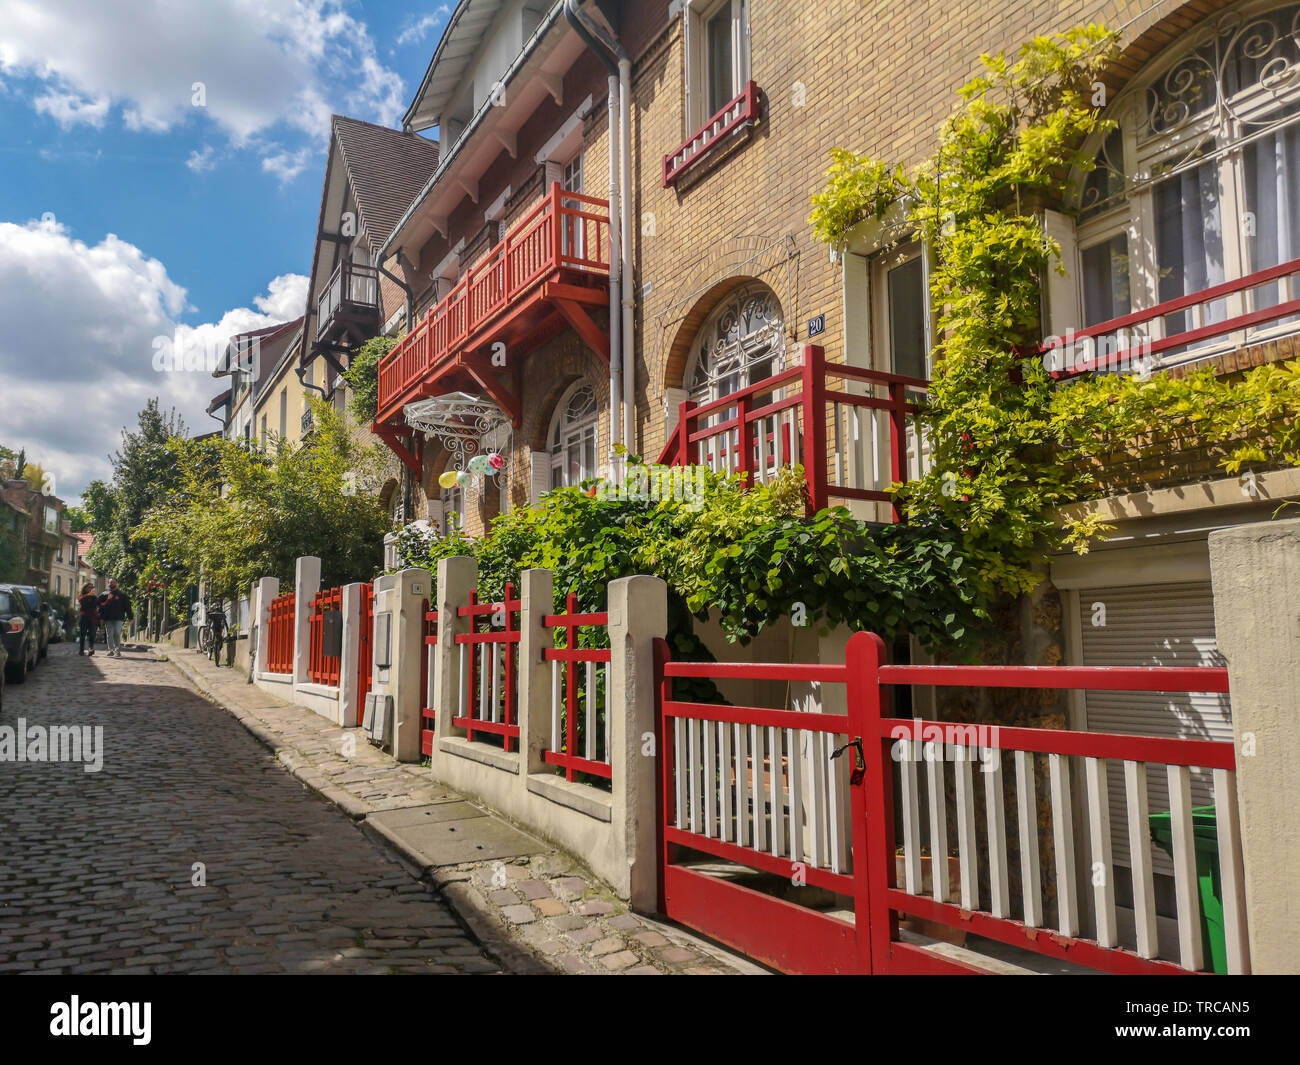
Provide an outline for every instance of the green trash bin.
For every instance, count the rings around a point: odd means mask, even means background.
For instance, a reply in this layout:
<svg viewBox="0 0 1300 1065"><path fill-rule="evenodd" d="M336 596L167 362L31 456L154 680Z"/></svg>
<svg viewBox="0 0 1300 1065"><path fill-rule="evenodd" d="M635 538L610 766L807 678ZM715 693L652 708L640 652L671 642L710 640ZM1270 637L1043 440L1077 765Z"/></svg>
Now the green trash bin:
<svg viewBox="0 0 1300 1065"><path fill-rule="evenodd" d="M1220 974L1227 974L1227 957L1223 915L1215 806L1207 806L1192 809L1194 850L1201 905L1201 934L1203 950L1208 970ZM1151 838L1173 858L1171 813L1149 814Z"/></svg>

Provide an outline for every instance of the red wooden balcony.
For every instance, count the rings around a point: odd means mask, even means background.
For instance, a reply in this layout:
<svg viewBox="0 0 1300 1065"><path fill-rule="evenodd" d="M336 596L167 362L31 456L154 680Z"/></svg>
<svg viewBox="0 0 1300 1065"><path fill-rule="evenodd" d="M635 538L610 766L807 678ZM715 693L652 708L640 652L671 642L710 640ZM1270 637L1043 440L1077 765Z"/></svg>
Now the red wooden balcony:
<svg viewBox="0 0 1300 1065"><path fill-rule="evenodd" d="M929 444L915 423L918 402L928 388L928 381L826 361L822 347L805 346L801 364L708 404L681 403L679 424L658 461L674 465L704 465L719 473L748 473L752 483L765 482L781 470L802 464L812 511L843 501L861 516L900 520L889 485L918 477L929 467ZM890 504L889 509L868 507L863 504Z"/></svg>
<svg viewBox="0 0 1300 1065"><path fill-rule="evenodd" d="M1300 259L1294 259L1249 275L1177 298L1059 337L1050 337L1032 353L1042 358L1053 378L1067 379L1088 371L1141 372L1180 362L1188 362L1300 332Z"/></svg>
<svg viewBox="0 0 1300 1065"><path fill-rule="evenodd" d="M487 392L518 420L518 390L507 387L491 360L491 345L505 343L509 374L519 384L523 356L539 342L568 324L595 350L608 359L608 336L592 321L585 307L607 305L610 262L608 202L567 191L554 183L546 197L514 225L489 256L470 269L448 295L432 307L378 367L378 426L397 418L406 402L467 388Z"/></svg>

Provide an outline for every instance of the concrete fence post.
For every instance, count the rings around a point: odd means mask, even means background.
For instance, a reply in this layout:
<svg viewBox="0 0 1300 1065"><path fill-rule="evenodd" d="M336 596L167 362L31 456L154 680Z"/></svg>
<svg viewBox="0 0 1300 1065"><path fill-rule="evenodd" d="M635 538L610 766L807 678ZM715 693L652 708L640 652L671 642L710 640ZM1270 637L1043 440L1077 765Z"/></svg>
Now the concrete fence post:
<svg viewBox="0 0 1300 1065"><path fill-rule="evenodd" d="M438 620L438 632L434 665L434 691L436 699L435 735L440 739L453 736L452 718L457 716L458 699L463 683L460 673L459 649L454 642L454 636L470 632L470 619L458 617L457 608L468 603L471 591L478 585L477 560L466 555L439 560L437 568L436 593ZM472 668L473 662L467 657L467 668Z"/></svg>
<svg viewBox="0 0 1300 1065"><path fill-rule="evenodd" d="M390 647L386 648L390 664L387 668L379 666L380 658L375 659L373 692L392 696L393 714L387 742L394 759L403 762L418 762L421 757L421 712L425 695L420 682L425 651L424 636L424 602L429 597L431 578L428 571L421 569L407 569L377 578L374 584L374 611L377 635L380 630L380 619L386 615ZM386 650L379 647L376 639L376 653Z"/></svg>
<svg viewBox="0 0 1300 1065"><path fill-rule="evenodd" d="M358 689L358 673L361 639L361 598L363 584L351 583L342 587L340 606L343 620L338 693L338 711L336 723L343 727L354 727L357 723L356 705Z"/></svg>
<svg viewBox="0 0 1300 1065"><path fill-rule="evenodd" d="M1300 837L1295 830L1296 767L1300 760L1300 608L1300 520L1245 525L1213 532L1208 536L1217 641L1227 663L1236 761L1236 780L1252 971L1271 974L1300 972L1300 899L1294 888L1300 877Z"/></svg>
<svg viewBox="0 0 1300 1065"><path fill-rule="evenodd" d="M609 634L611 650L610 688L612 791L612 830L622 834L620 849L626 853L629 873L628 898L633 908L645 912L655 911L657 874L655 786L660 754L654 747L654 712L653 639L667 635L667 586L663 580L650 576L633 576L615 580L608 585Z"/></svg>
<svg viewBox="0 0 1300 1065"><path fill-rule="evenodd" d="M524 570L520 575L520 638L517 661L517 705L520 730L520 748L526 766L519 782L524 786L528 774L547 770L542 755L549 745L551 728L551 692L550 683L551 665L542 658L543 649L552 646L552 631L544 626L545 616L554 612L553 577L551 571L541 568Z"/></svg>
<svg viewBox="0 0 1300 1065"><path fill-rule="evenodd" d="M293 669L293 685L295 689L309 682L310 649L309 620L312 608L312 602L320 590L321 563L319 557L305 556L296 559L295 576L295 615Z"/></svg>
<svg viewBox="0 0 1300 1065"><path fill-rule="evenodd" d="M271 603L279 594L279 579L275 577L265 577L254 582L251 601L254 648L254 653L251 667L254 678L268 671L269 639L269 624Z"/></svg>

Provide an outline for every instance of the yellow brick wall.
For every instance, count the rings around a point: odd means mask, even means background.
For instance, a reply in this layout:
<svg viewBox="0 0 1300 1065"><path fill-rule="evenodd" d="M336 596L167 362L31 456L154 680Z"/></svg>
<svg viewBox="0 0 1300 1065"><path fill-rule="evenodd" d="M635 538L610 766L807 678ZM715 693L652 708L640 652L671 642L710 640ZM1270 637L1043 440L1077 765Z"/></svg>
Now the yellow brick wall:
<svg viewBox="0 0 1300 1065"><path fill-rule="evenodd" d="M680 386L685 344L732 279L756 276L771 286L781 301L787 328L787 351L798 352L810 318L825 313L826 331L815 339L833 360L844 357L842 269L813 238L807 219L812 195L822 187L830 148L839 146L912 166L933 152L937 127L956 105L955 91L977 71L979 54L1017 47L1026 38L1093 21L1124 27L1126 44L1141 40L1115 74L1118 83L1173 34L1221 5L1213 2L1150 4L1118 1L988 0L978 3L930 0L824 0L813 5L780 0L751 0L750 7L750 74L762 93L762 119L746 140L670 189L662 186L662 158L694 131L685 126L683 81L685 58L680 16L671 21L637 59L635 74L636 255L637 293L649 281L652 291L638 302L637 413L641 451L655 457L664 444L663 388Z"/></svg>

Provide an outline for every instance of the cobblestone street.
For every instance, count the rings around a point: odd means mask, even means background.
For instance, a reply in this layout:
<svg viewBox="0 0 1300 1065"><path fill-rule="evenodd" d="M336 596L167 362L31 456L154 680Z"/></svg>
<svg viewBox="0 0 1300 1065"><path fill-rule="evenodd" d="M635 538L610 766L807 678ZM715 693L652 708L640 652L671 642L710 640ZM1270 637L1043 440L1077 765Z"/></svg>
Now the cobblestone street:
<svg viewBox="0 0 1300 1065"><path fill-rule="evenodd" d="M500 971L440 898L369 840L347 817L292 778L237 720L187 687L171 666L145 651L127 651L124 659L79 658L73 644L61 643L22 686L7 686L0 726L103 725L103 767L88 773L80 762L0 762L0 972L139 973L227 972L480 973Z"/></svg>

